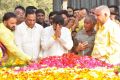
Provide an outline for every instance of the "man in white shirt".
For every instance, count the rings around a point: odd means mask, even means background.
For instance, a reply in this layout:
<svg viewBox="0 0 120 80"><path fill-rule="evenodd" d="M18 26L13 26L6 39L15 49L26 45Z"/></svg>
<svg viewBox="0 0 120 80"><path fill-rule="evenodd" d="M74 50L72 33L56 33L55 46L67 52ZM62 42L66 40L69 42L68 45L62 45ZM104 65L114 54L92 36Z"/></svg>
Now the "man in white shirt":
<svg viewBox="0 0 120 80"><path fill-rule="evenodd" d="M73 46L73 43L70 30L68 28L64 27L63 28L64 20L62 17L63 16L57 15L53 18L53 25L50 26L45 28L42 33L41 39L41 43L43 51L44 51L43 53L43 57L52 56L59 56L63 55L63 54L68 52L69 49L70 51Z"/></svg>
<svg viewBox="0 0 120 80"><path fill-rule="evenodd" d="M41 32L43 29L44 28L40 25L36 23L36 15L34 11L32 10L27 10L26 13L25 17L26 16L25 22L23 22L16 27L15 32L15 40L16 44L23 52L28 53L26 54L32 57L32 60L35 60L39 58L40 48L40 43L41 45L40 40L41 36Z"/></svg>

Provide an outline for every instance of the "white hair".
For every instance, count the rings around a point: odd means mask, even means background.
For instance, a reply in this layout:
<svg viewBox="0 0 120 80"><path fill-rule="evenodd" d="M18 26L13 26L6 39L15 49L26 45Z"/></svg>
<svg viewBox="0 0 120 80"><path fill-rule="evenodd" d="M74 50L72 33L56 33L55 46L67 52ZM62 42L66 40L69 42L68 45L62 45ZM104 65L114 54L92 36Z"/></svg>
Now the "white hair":
<svg viewBox="0 0 120 80"><path fill-rule="evenodd" d="M109 6L103 5L96 7L96 10L101 12L102 13L106 13L109 18L110 14L110 9L107 7Z"/></svg>

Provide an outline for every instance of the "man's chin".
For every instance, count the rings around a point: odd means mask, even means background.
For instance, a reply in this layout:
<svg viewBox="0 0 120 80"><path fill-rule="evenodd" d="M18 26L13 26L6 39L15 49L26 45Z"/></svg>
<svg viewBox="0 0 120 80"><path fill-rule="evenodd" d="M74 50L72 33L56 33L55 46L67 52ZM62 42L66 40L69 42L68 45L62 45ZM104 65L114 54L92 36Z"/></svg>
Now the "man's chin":
<svg viewBox="0 0 120 80"><path fill-rule="evenodd" d="M14 29L10 29L11 31L15 31L15 27Z"/></svg>
<svg viewBox="0 0 120 80"><path fill-rule="evenodd" d="M14 31L15 31L15 27L11 27L13 28L9 28L9 30Z"/></svg>

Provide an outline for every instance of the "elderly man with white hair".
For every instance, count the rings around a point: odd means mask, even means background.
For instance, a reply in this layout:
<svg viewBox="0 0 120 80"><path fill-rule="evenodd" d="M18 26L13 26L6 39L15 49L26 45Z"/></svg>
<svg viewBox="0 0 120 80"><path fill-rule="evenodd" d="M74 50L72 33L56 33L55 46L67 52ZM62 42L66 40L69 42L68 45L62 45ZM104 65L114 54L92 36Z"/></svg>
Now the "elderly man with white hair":
<svg viewBox="0 0 120 80"><path fill-rule="evenodd" d="M97 22L98 22L96 26L98 27L98 29L95 39L95 43L92 54L93 57L104 61L109 63L112 64L117 65L115 64L120 64L120 29L119 25L114 22L110 19L110 11L108 7L104 5L100 5L102 6L97 7L95 11L96 19L97 17Z"/></svg>

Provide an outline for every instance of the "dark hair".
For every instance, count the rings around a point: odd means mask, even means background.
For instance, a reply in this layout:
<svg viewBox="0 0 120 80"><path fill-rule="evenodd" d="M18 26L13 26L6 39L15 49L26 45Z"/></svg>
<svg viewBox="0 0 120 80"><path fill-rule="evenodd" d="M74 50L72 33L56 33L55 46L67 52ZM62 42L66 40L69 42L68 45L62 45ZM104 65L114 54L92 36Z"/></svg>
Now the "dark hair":
<svg viewBox="0 0 120 80"><path fill-rule="evenodd" d="M53 11L49 13L49 18L54 15L57 15L58 13L58 11Z"/></svg>
<svg viewBox="0 0 120 80"><path fill-rule="evenodd" d="M56 15L53 19L53 23L57 24L64 25L64 20L62 16L60 15Z"/></svg>
<svg viewBox="0 0 120 80"><path fill-rule="evenodd" d="M16 18L16 15L12 12L8 12L4 14L3 19L2 21L6 21L10 19L11 18Z"/></svg>
<svg viewBox="0 0 120 80"><path fill-rule="evenodd" d="M28 9L26 12L25 16L27 17L28 14L35 14L35 11L31 9Z"/></svg>
<svg viewBox="0 0 120 80"><path fill-rule="evenodd" d="M73 10L73 8L68 6L67 9L69 8Z"/></svg>
<svg viewBox="0 0 120 80"><path fill-rule="evenodd" d="M113 10L109 12L111 12L111 14L118 15L119 15L119 10L118 6L114 5L110 5L109 8L113 8Z"/></svg>
<svg viewBox="0 0 120 80"><path fill-rule="evenodd" d="M67 11L68 10L61 10L59 13L59 15L62 15L63 14L67 16L68 18L69 16L69 15Z"/></svg>
<svg viewBox="0 0 120 80"><path fill-rule="evenodd" d="M76 9L78 8L74 9L73 11L77 11L81 9Z"/></svg>
<svg viewBox="0 0 120 80"><path fill-rule="evenodd" d="M15 9L16 11L16 9L20 9L24 11L25 13L25 8L24 7L19 5L20 6L16 6Z"/></svg>
<svg viewBox="0 0 120 80"><path fill-rule="evenodd" d="M87 14L89 13L89 10L86 8L80 8L80 10L86 10Z"/></svg>
<svg viewBox="0 0 120 80"><path fill-rule="evenodd" d="M43 9L37 9L36 12L36 14L41 13L45 15L45 13Z"/></svg>
<svg viewBox="0 0 120 80"><path fill-rule="evenodd" d="M35 10L36 12L37 8L34 6L27 6L26 9L26 13L27 11L28 10Z"/></svg>

